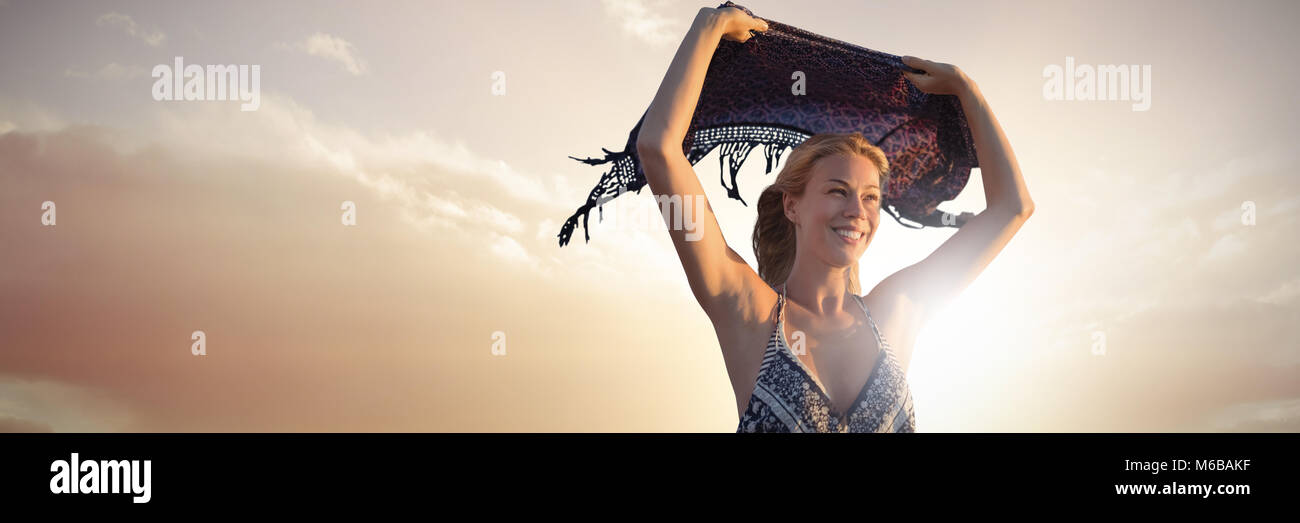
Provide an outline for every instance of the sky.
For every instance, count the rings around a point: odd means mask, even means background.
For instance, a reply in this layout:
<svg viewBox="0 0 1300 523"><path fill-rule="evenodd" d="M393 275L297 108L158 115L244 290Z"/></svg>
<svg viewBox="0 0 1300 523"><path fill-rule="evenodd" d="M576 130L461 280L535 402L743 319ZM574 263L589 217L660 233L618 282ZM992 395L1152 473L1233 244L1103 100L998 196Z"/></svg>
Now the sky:
<svg viewBox="0 0 1300 523"><path fill-rule="evenodd" d="M735 400L712 326L694 301L663 227L591 220L591 241L557 245L559 226L582 202L603 171L571 160L620 149L654 94L697 9L709 5L679 1L395 2L56 2L0 1L0 431L109 432L388 432L731 432L736 426ZM1300 187L1294 143L1300 136L1295 2L1025 2L740 2L760 16L877 50L955 64L976 81L1011 142L1037 210L988 270L921 332L908 373L920 432L1295 432L1300 428L1300 276L1296 269ZM239 101L155 100L152 71L180 57L188 64L259 66L257 110L242 111ZM1044 69L1063 66L1072 64L1150 66L1149 108L1140 112L1125 100L1053 100L1044 96ZM907 229L884 217L861 263L863 289L926 256L953 231ZM695 166L730 245L751 263L752 209L724 196L715 152ZM961 195L940 207L955 212L984 209L979 170ZM747 202L772 181L753 160L738 179ZM654 202L648 191L607 204L605 212L631 213ZM203 331L205 355L193 355L194 331ZM344 202L352 202L356 225L343 224ZM55 223L46 226L44 202L55 203Z"/></svg>

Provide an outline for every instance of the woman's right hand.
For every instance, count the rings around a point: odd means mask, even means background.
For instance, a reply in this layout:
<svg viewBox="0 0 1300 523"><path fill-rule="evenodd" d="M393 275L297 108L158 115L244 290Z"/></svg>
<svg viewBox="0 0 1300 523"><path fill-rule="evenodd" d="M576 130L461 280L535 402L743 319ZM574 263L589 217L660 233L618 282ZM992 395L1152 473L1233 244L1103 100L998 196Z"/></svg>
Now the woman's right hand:
<svg viewBox="0 0 1300 523"><path fill-rule="evenodd" d="M713 23L721 30L723 39L744 43L753 36L750 30L762 32L768 30L768 22L751 16L741 9L733 7L725 7L720 9L714 8L701 8L701 14L709 16Z"/></svg>

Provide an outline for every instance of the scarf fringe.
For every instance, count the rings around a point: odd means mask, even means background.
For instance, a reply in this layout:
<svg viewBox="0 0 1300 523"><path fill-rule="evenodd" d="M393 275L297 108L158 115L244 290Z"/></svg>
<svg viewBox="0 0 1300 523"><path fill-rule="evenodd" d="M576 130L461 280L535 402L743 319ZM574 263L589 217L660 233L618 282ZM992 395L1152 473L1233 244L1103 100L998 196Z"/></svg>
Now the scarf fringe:
<svg viewBox="0 0 1300 523"><path fill-rule="evenodd" d="M683 146L690 164L695 165L715 149L719 149L719 169L720 183L727 191L728 196L748 206L740 194L737 179L739 172L754 148L762 146L766 162L765 174L770 174L779 163L782 155L807 139L812 135L798 130L768 125L742 124L698 129L690 133ZM598 220L603 221L603 205L628 192L639 193L647 184L635 149L636 135L640 127L639 122L623 151L616 152L603 148L604 158L570 158L589 165L613 164L589 193L585 202L566 220L557 236L561 248L569 243L576 227L582 225L585 243L590 241L588 222L590 211L594 208L598 213ZM927 227L961 227L974 214L967 212L956 215L936 209L924 215L915 217L891 204L882 207L903 226L915 229Z"/></svg>

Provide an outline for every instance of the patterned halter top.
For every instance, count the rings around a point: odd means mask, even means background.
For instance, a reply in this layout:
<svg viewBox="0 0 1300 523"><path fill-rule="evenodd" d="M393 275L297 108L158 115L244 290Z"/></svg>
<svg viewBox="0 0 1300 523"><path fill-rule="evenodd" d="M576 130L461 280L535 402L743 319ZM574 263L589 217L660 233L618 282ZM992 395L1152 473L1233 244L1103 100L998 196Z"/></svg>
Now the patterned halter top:
<svg viewBox="0 0 1300 523"><path fill-rule="evenodd" d="M888 343L884 340L863 300L854 296L863 309L880 348L871 374L863 388L845 413L832 413L829 397L821 383L787 345L784 329L785 286L783 283L779 299L776 325L769 339L758 375L745 413L741 416L737 432L916 432L912 397L905 376Z"/></svg>

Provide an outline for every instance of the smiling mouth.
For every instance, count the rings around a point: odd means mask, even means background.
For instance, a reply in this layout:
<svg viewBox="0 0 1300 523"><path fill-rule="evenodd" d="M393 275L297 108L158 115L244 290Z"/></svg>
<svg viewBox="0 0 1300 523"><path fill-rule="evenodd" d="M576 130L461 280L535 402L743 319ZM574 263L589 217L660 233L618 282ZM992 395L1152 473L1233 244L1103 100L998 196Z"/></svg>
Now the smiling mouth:
<svg viewBox="0 0 1300 523"><path fill-rule="evenodd" d="M861 241L865 234L865 233L842 228L832 228L833 232L843 240L847 244L853 245Z"/></svg>

